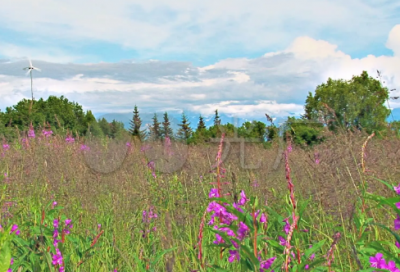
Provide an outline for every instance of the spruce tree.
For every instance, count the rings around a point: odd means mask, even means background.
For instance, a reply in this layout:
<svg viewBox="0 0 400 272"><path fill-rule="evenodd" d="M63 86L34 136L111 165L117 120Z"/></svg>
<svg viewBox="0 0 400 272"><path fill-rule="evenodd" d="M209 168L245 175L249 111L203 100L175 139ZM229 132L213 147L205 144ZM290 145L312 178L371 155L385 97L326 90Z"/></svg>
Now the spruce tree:
<svg viewBox="0 0 400 272"><path fill-rule="evenodd" d="M214 126L219 126L221 124L221 120L218 114L218 110L216 108L215 113L214 122Z"/></svg>
<svg viewBox="0 0 400 272"><path fill-rule="evenodd" d="M142 122L139 115L139 112L136 105L135 105L133 113L133 117L131 121L130 122L130 127L129 131L132 136L137 137L141 140L143 139L143 134L140 129Z"/></svg>
<svg viewBox="0 0 400 272"><path fill-rule="evenodd" d="M168 115L168 114L166 111L164 114L164 120L162 124L163 125L161 134L162 138L164 138L168 136L171 139L173 136L173 130L172 130Z"/></svg>
<svg viewBox="0 0 400 272"><path fill-rule="evenodd" d="M150 131L149 133L150 139L156 141L161 139L161 129L160 124L157 117L157 115L155 112L153 119L152 117L153 123L150 127Z"/></svg>
<svg viewBox="0 0 400 272"><path fill-rule="evenodd" d="M199 120L198 127L197 125L197 130L201 130L206 129L206 125L205 124L204 119L200 114Z"/></svg>
<svg viewBox="0 0 400 272"><path fill-rule="evenodd" d="M191 137L192 133L192 129L190 128L190 124L187 119L186 115L183 112L182 115L182 120L180 125L179 123L180 128L178 131L177 135L179 139L186 141Z"/></svg>

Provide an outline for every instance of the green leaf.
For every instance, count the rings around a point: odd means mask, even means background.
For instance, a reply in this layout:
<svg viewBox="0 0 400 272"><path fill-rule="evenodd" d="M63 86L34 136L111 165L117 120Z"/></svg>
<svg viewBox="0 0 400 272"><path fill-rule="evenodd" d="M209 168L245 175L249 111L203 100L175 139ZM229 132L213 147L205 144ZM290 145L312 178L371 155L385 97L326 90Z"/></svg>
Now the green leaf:
<svg viewBox="0 0 400 272"><path fill-rule="evenodd" d="M11 255L10 244L8 241L4 243L2 243L0 251L0 272L7 272L7 271L10 267L11 259Z"/></svg>

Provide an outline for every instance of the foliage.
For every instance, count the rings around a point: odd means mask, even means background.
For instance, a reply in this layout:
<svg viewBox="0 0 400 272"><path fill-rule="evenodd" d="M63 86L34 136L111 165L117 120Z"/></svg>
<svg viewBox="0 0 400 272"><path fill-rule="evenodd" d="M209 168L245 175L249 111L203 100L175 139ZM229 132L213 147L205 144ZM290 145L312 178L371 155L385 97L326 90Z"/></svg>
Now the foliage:
<svg viewBox="0 0 400 272"><path fill-rule="evenodd" d="M368 134L374 131L381 130L386 127L386 119L391 112L384 105L389 96L387 88L381 86L380 81L370 77L364 70L360 76L354 76L350 81L328 79L327 83L324 83L316 87L315 95L309 94L306 100L305 111L305 118L309 120L316 121L321 118L327 122L330 130L337 131L338 128L354 130L358 130L365 129Z"/></svg>

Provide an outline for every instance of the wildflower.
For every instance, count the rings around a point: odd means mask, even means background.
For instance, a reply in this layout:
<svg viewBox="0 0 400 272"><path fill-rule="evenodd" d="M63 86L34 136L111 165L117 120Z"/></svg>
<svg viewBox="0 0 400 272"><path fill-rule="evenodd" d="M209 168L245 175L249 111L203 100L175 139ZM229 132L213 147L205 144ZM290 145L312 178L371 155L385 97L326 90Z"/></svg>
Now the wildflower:
<svg viewBox="0 0 400 272"><path fill-rule="evenodd" d="M57 247L56 249L56 255L55 253L52 257L52 263L54 266L57 265L62 265L62 258L63 260L61 253Z"/></svg>
<svg viewBox="0 0 400 272"><path fill-rule="evenodd" d="M58 219L54 219L53 222L53 224L54 228L58 228L59 227L59 223Z"/></svg>
<svg viewBox="0 0 400 272"><path fill-rule="evenodd" d="M265 261L262 261L260 264L260 272L264 272L265 270L263 269L269 269L273 263L276 258L277 257L273 257Z"/></svg>
<svg viewBox="0 0 400 272"><path fill-rule="evenodd" d="M65 140L67 143L72 143L76 140L71 136L69 134Z"/></svg>
<svg viewBox="0 0 400 272"><path fill-rule="evenodd" d="M213 188L210 190L209 197L210 198L216 198L220 197L218 191L218 189L217 188Z"/></svg>
<svg viewBox="0 0 400 272"><path fill-rule="evenodd" d="M387 265L386 265L383 267L381 268L387 269L392 272L400 272L400 269L397 268L395 262L392 260L388 262Z"/></svg>
<svg viewBox="0 0 400 272"><path fill-rule="evenodd" d="M127 147L131 147L131 143L127 142L126 145Z"/></svg>
<svg viewBox="0 0 400 272"><path fill-rule="evenodd" d="M57 202L55 200L52 204L52 209L54 209L54 208L57 204Z"/></svg>
<svg viewBox="0 0 400 272"><path fill-rule="evenodd" d="M395 244L397 248L400 248L400 243L396 241Z"/></svg>
<svg viewBox="0 0 400 272"><path fill-rule="evenodd" d="M10 148L11 147L7 144L3 144L2 146L5 151L9 150Z"/></svg>
<svg viewBox="0 0 400 272"><path fill-rule="evenodd" d="M394 226L395 230L399 230L400 228L400 218L398 214L397 217L394 221Z"/></svg>
<svg viewBox="0 0 400 272"><path fill-rule="evenodd" d="M278 236L279 242L280 240L279 244L283 246L287 245L286 244L286 238L285 240L282 236Z"/></svg>
<svg viewBox="0 0 400 272"><path fill-rule="evenodd" d="M382 253L378 253L374 256L371 256L370 259L371 267L378 268L383 268L383 266L386 266L386 263L383 257L383 255Z"/></svg>
<svg viewBox="0 0 400 272"><path fill-rule="evenodd" d="M20 230L18 229L18 225L13 225L10 231L10 234L15 233L17 235L21 234L20 233Z"/></svg>
<svg viewBox="0 0 400 272"><path fill-rule="evenodd" d="M82 144L80 148L81 151L89 151L90 149L90 147L86 145Z"/></svg>
<svg viewBox="0 0 400 272"><path fill-rule="evenodd" d="M288 234L290 229L289 218L287 218L282 221L286 222L285 227L284 225L284 230L286 234Z"/></svg>
<svg viewBox="0 0 400 272"><path fill-rule="evenodd" d="M248 226L245 223L241 222L239 224L239 228L237 232L238 232L238 238L239 240L243 240L243 239L246 235L249 230Z"/></svg>
<svg viewBox="0 0 400 272"><path fill-rule="evenodd" d="M240 255L238 250L229 250L229 253L230 255L228 259L228 260L231 264L235 259L239 261L240 259Z"/></svg>
<svg viewBox="0 0 400 272"><path fill-rule="evenodd" d="M49 130L50 131L45 130L42 130L42 134L47 138L51 136L53 133L53 131Z"/></svg>
<svg viewBox="0 0 400 272"><path fill-rule="evenodd" d="M400 183L398 186L394 186L394 189L397 194L400 195Z"/></svg>
<svg viewBox="0 0 400 272"><path fill-rule="evenodd" d="M35 138L35 133L32 125L31 123L28 131L28 138Z"/></svg>
<svg viewBox="0 0 400 272"><path fill-rule="evenodd" d="M266 217L265 213L262 213L261 217L260 218L260 223L266 223L267 221L267 215Z"/></svg>
<svg viewBox="0 0 400 272"><path fill-rule="evenodd" d="M245 203L249 200L246 196L243 190L242 190L240 194L241 198L239 200L238 204L242 206L246 204Z"/></svg>

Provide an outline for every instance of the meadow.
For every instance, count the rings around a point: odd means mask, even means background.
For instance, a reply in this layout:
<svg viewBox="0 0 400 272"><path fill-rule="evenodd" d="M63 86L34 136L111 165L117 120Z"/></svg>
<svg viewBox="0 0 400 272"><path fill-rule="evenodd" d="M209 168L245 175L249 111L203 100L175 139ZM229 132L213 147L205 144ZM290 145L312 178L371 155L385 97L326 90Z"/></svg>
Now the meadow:
<svg viewBox="0 0 400 272"><path fill-rule="evenodd" d="M400 173L398 162L400 155L399 139L392 134L381 139L361 132L335 134L327 132L327 141L312 148L301 148L288 142L276 141L267 148L258 143L229 143L229 137L213 143L189 146L177 143L143 143L130 139L126 141L82 139L49 135L44 131L36 131L35 137L24 136L12 143L3 142L0 146L0 173L2 210L0 240L0 271L248 271L400 271L400 238L396 232L400 227L398 206ZM243 167L243 163L257 167Z"/></svg>

